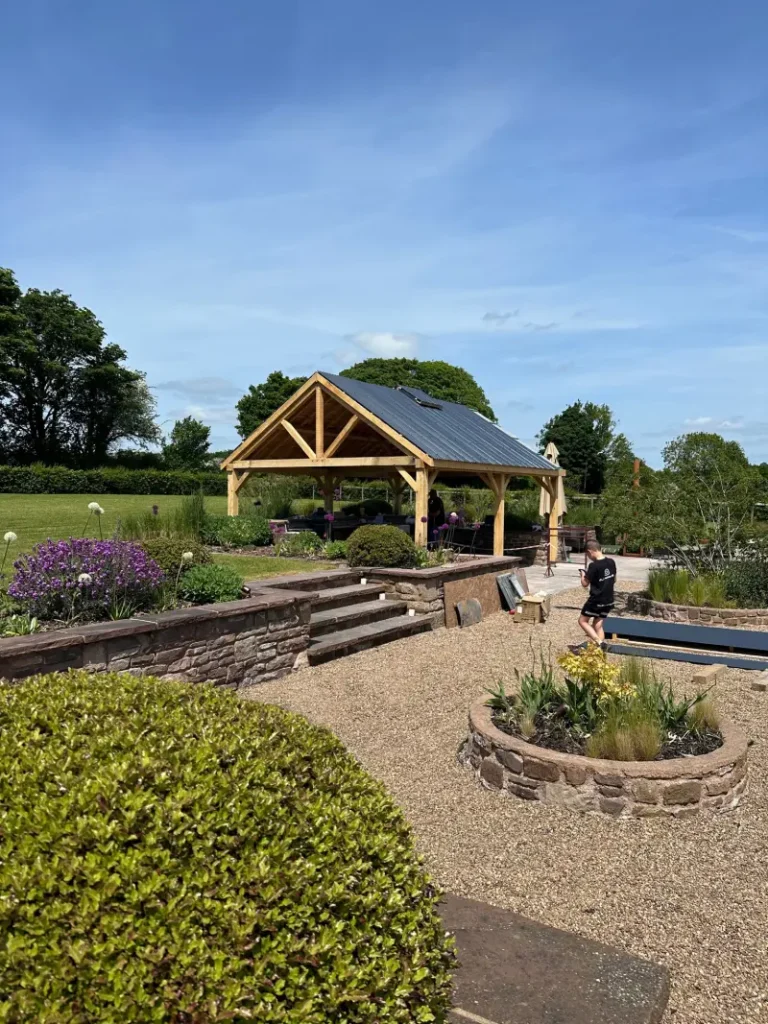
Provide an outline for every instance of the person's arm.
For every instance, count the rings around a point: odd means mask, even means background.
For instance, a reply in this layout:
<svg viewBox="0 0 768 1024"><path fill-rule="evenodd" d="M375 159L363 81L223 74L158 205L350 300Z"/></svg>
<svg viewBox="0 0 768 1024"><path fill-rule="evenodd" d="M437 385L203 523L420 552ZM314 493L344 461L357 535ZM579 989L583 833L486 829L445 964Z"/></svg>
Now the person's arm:
<svg viewBox="0 0 768 1024"><path fill-rule="evenodd" d="M590 571L593 565L591 565L585 570L580 570L580 583L583 588L588 588L590 584Z"/></svg>

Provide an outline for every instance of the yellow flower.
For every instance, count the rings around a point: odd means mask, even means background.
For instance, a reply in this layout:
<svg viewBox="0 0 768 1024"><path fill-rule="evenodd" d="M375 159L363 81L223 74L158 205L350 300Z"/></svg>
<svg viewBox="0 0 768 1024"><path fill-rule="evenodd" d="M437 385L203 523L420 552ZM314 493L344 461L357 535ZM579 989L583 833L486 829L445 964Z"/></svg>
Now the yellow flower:
<svg viewBox="0 0 768 1024"><path fill-rule="evenodd" d="M597 644L589 644L577 654L570 652L559 657L558 662L568 677L577 682L587 683L595 692L599 700L611 700L632 695L634 691L631 687L619 680L620 670L619 666L609 663L605 653Z"/></svg>

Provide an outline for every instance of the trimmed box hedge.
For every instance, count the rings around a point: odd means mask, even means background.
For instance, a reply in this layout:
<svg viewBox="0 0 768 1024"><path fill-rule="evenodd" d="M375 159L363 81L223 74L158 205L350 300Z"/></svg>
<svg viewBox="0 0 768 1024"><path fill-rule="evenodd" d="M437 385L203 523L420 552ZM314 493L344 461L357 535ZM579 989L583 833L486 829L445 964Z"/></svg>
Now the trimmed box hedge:
<svg viewBox="0 0 768 1024"><path fill-rule="evenodd" d="M90 675L83 671L32 678L0 689L0 1020L58 1024L128 1024L147 1021L210 1022L257 1020L263 1024L406 1024L446 1020L454 955L437 913L438 896L415 853L409 826L381 784L371 779L331 733L276 707L243 701L217 689L114 674Z"/></svg>
<svg viewBox="0 0 768 1024"><path fill-rule="evenodd" d="M207 495L225 495L227 491L226 472L197 473L182 471L138 470L119 468L106 468L90 470L77 470L59 466L45 467L36 465L27 467L0 466L0 493L30 494L34 493L113 494L150 494L154 495L189 494L201 490Z"/></svg>

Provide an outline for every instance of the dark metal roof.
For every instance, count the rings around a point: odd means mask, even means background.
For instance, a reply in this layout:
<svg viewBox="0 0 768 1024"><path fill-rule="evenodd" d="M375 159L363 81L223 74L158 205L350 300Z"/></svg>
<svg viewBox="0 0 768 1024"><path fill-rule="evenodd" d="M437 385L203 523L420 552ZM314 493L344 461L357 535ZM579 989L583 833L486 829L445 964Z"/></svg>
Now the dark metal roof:
<svg viewBox="0 0 768 1024"><path fill-rule="evenodd" d="M551 463L475 411L465 406L437 399L416 388L397 389L358 381L347 377L323 373L322 375L360 405L375 415L433 459L469 463L552 470Z"/></svg>

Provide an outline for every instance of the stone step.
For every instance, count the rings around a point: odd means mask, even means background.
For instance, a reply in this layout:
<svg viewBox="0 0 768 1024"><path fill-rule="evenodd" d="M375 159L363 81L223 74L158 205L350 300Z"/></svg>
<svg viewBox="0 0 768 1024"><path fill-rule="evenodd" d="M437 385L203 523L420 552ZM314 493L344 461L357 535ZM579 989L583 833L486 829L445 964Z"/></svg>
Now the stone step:
<svg viewBox="0 0 768 1024"><path fill-rule="evenodd" d="M459 969L454 977L454 1007L448 1017L452 1024L654 1024L661 1022L669 995L669 973L666 968L611 947L548 926L502 909L453 895L446 896L440 912L445 928L456 936Z"/></svg>
<svg viewBox="0 0 768 1024"><path fill-rule="evenodd" d="M396 618L383 620L344 630L310 640L308 659L310 665L315 665L432 629L432 616L419 616L401 615Z"/></svg>
<svg viewBox="0 0 768 1024"><path fill-rule="evenodd" d="M312 612L310 623L310 638L348 630L352 628L405 615L407 611L407 603L400 601L391 601L375 599L349 606L332 608Z"/></svg>
<svg viewBox="0 0 768 1024"><path fill-rule="evenodd" d="M369 583L365 585L356 584L352 585L338 586L319 592L312 600L312 607L313 611L353 605L377 599L379 594L386 592L386 586L382 584Z"/></svg>

